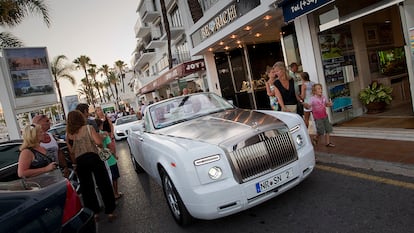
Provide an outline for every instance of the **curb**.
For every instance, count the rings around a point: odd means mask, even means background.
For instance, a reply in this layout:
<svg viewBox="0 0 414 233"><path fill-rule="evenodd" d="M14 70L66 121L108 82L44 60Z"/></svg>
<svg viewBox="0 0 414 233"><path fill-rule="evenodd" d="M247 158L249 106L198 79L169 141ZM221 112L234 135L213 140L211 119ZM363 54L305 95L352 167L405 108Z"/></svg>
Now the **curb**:
<svg viewBox="0 0 414 233"><path fill-rule="evenodd" d="M414 165L391 162L388 162L380 160L366 159L367 158L354 157L343 155L332 154L323 152L315 152L315 156L318 161L325 163L331 163L349 166L352 167L366 169L371 169L378 172L385 172L414 178Z"/></svg>
<svg viewBox="0 0 414 233"><path fill-rule="evenodd" d="M414 141L414 129L407 129L385 128L378 128L356 127L333 127L333 132L331 136L354 137L364 138L379 139L393 140L410 141Z"/></svg>

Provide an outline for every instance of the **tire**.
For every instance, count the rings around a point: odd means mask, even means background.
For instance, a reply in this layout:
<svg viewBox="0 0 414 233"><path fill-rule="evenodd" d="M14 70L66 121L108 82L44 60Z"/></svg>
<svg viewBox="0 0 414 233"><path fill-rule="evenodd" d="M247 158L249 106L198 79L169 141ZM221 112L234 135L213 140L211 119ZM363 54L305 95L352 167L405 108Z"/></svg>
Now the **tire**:
<svg viewBox="0 0 414 233"><path fill-rule="evenodd" d="M184 226L190 224L193 220L192 216L190 215L183 202L173 183L168 175L165 171L166 170L162 170L161 173L161 178L164 195L172 215L174 219L180 226Z"/></svg>

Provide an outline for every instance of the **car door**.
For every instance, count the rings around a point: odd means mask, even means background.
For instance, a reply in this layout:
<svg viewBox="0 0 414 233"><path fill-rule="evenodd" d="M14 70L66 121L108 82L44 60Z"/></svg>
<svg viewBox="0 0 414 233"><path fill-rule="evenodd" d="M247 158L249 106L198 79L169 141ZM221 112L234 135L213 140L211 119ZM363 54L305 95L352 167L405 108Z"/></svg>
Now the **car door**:
<svg viewBox="0 0 414 233"><path fill-rule="evenodd" d="M136 161L137 162L143 167L145 166L143 156L142 148L143 136L143 132L144 128L143 126L144 122L141 122L131 127L131 131L128 136L127 140L130 145L131 152L133 155Z"/></svg>

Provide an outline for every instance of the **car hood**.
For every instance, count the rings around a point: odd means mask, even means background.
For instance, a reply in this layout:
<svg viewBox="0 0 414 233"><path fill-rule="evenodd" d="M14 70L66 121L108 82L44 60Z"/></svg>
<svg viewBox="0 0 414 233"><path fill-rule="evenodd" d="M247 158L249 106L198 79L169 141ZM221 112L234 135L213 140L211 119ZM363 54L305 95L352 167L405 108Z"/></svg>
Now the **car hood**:
<svg viewBox="0 0 414 233"><path fill-rule="evenodd" d="M259 131L268 130L266 129L275 128L286 127L283 122L274 117L261 112L253 111L255 110L232 109L198 118L159 130L157 133L165 135L201 141L217 145L223 144L227 141L231 141L232 138L251 135L255 134Z"/></svg>

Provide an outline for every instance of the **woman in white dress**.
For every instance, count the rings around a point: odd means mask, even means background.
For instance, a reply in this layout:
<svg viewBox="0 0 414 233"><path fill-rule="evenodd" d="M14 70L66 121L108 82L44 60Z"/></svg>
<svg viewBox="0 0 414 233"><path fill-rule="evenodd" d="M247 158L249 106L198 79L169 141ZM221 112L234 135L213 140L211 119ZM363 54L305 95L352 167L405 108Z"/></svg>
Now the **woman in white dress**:
<svg viewBox="0 0 414 233"><path fill-rule="evenodd" d="M305 103L309 104L310 97L312 96L312 88L314 84L309 78L309 74L306 72L301 72L300 75L302 79L300 101L302 104ZM304 108L304 120L307 127L309 127L309 124L310 114L312 111L311 107L310 109Z"/></svg>

